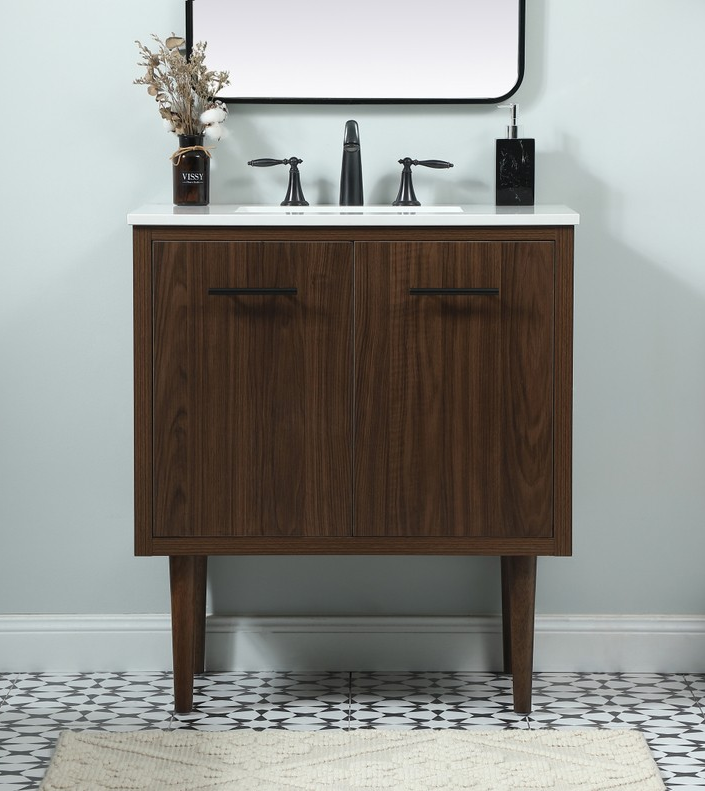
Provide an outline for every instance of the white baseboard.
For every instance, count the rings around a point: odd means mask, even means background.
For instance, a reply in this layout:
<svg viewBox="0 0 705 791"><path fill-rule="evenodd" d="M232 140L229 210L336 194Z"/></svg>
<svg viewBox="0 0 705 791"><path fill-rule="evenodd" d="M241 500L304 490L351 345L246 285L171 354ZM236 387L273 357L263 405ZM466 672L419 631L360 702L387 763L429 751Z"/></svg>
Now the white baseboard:
<svg viewBox="0 0 705 791"><path fill-rule="evenodd" d="M242 617L208 616L207 663L209 670L396 670L495 671L501 669L501 625L498 617ZM0 672L66 672L162 670L171 669L170 626L169 615L0 615ZM545 615L536 617L535 671L558 671L705 672L705 616L635 616L603 615L557 616Z"/></svg>

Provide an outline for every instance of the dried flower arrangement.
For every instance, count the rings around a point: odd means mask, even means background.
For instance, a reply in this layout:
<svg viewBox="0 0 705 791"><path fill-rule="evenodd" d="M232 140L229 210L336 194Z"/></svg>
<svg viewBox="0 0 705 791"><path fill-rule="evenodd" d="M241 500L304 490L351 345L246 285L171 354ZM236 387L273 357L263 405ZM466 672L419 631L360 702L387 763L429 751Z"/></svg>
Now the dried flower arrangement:
<svg viewBox="0 0 705 791"><path fill-rule="evenodd" d="M220 140L224 133L223 123L227 115L226 105L215 97L221 88L229 84L229 73L225 71L209 71L205 65L206 42L195 43L188 60L182 50L186 40L173 34L164 41L152 34L159 48L154 53L140 42L136 41L142 57L138 64L146 68L144 76L134 80L134 84L148 85L148 93L155 98L159 106L159 111L166 129L178 135L202 135L211 140Z"/></svg>

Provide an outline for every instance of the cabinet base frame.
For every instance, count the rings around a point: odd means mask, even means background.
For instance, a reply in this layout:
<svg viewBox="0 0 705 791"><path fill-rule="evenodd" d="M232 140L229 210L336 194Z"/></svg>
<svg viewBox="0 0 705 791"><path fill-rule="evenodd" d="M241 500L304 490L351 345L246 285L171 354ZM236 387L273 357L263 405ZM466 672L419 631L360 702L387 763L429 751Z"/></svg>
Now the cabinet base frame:
<svg viewBox="0 0 705 791"><path fill-rule="evenodd" d="M193 711L194 675L205 671L205 628L207 556L178 555L169 557L171 599L174 694L176 713L184 714ZM537 556L502 556L501 563L502 608L504 671L513 675L514 712L525 714L531 712L536 574Z"/></svg>
<svg viewBox="0 0 705 791"><path fill-rule="evenodd" d="M513 674L515 711L523 713L530 710L533 655L536 556L569 556L571 552L572 332L573 293L573 226L413 227L214 227L142 225L133 228L134 262L135 419L135 555L170 557L174 664L175 703L177 712L189 712L193 706L193 675L204 670L206 569L208 556L215 555L459 555L501 556L504 670ZM153 472L155 463L154 378L154 249L161 243L297 242L396 243L459 242L524 243L549 242L553 244L553 448L552 522L532 537L520 530L473 536L371 535L297 535L255 536L198 534L198 528L177 530L167 519L167 527L155 531L155 511L164 505L155 497Z"/></svg>

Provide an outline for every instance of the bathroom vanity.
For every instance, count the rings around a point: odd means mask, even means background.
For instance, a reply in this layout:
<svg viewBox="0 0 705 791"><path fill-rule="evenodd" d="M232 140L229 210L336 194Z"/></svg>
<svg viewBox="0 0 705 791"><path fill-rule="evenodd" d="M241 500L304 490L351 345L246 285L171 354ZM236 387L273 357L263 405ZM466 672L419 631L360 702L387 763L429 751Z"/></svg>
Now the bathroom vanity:
<svg viewBox="0 0 705 791"><path fill-rule="evenodd" d="M208 555L277 554L500 555L505 671L513 673L515 710L530 711L536 556L571 554L571 457L573 232L579 216L565 207L433 207L414 210L386 207L147 207L128 215L134 238L135 430L135 554L170 556L176 711L189 712L193 703L193 674L204 669L206 564Z"/></svg>

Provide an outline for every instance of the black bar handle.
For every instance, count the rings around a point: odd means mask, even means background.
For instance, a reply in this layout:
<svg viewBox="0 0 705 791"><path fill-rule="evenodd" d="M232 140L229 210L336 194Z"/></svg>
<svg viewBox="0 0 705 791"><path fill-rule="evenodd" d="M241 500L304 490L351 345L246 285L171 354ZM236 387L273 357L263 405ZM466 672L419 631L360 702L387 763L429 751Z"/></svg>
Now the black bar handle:
<svg viewBox="0 0 705 791"><path fill-rule="evenodd" d="M434 159L427 160L415 161L414 164L431 168L441 169L454 167L453 163L446 161Z"/></svg>
<svg viewBox="0 0 705 791"><path fill-rule="evenodd" d="M409 295L449 295L492 296L499 295L499 288L409 288Z"/></svg>
<svg viewBox="0 0 705 791"><path fill-rule="evenodd" d="M269 288L208 288L208 296L266 295L274 296L285 295L297 295L298 291L297 287Z"/></svg>
<svg viewBox="0 0 705 791"><path fill-rule="evenodd" d="M258 158L260 159L249 160L247 164L250 166L259 167L272 167L270 166L289 164L289 159Z"/></svg>

